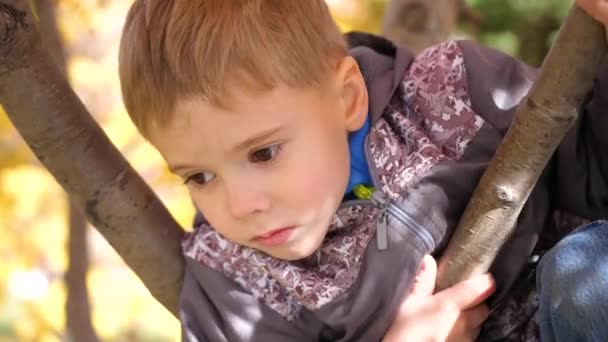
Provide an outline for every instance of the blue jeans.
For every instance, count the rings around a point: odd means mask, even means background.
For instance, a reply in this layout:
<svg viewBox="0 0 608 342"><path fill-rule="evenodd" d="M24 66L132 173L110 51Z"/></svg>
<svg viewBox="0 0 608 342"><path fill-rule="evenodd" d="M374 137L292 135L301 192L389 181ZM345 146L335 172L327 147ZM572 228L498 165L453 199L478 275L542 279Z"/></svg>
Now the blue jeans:
<svg viewBox="0 0 608 342"><path fill-rule="evenodd" d="M555 246L543 256L537 270L537 282L539 301L538 319L542 342L608 341L608 221L597 221L581 228L564 238Z"/></svg>

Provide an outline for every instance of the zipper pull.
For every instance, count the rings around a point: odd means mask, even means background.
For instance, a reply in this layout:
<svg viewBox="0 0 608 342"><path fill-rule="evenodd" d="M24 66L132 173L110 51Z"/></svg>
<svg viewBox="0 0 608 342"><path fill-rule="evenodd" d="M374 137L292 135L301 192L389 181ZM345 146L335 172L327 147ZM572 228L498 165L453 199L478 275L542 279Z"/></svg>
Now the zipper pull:
<svg viewBox="0 0 608 342"><path fill-rule="evenodd" d="M388 220L387 215L384 211L380 213L380 217L378 222L377 225L376 235L377 243L377 248L380 250L385 250L387 249L388 241L388 234L387 230Z"/></svg>
<svg viewBox="0 0 608 342"><path fill-rule="evenodd" d="M388 243L388 215L387 210L389 203L381 190L377 190L373 192L371 197L373 204L380 209L379 218L378 218L376 234L377 243L377 247L379 250L383 250L387 249Z"/></svg>

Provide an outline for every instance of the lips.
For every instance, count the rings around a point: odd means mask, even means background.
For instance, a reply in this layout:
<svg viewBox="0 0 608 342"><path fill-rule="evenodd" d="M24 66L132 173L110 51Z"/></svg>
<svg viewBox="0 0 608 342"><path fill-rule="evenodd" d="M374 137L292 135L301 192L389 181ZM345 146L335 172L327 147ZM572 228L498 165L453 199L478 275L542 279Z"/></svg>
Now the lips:
<svg viewBox="0 0 608 342"><path fill-rule="evenodd" d="M276 246L287 242L295 228L296 227L286 227L274 230L270 232L260 235L256 236L253 240L256 242L268 247Z"/></svg>

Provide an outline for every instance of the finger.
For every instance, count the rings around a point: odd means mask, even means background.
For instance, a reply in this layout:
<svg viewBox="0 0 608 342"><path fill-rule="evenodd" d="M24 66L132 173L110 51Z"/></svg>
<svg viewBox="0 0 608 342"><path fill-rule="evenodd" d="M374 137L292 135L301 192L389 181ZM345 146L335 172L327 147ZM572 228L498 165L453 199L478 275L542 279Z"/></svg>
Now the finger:
<svg viewBox="0 0 608 342"><path fill-rule="evenodd" d="M437 267L435 259L432 256L428 255L424 257L419 270L413 287L411 291L411 297L424 297L432 295L434 291L437 271Z"/></svg>
<svg viewBox="0 0 608 342"><path fill-rule="evenodd" d="M470 341L476 341L481 329L482 328L478 327L472 330L471 329Z"/></svg>
<svg viewBox="0 0 608 342"><path fill-rule="evenodd" d="M480 327L483 323L489 316L489 309L486 304L481 304L463 312L462 316L466 323L469 328L476 328Z"/></svg>
<svg viewBox="0 0 608 342"><path fill-rule="evenodd" d="M577 5L586 11L586 12L597 20L604 23L608 23L608 1L588 0L577 0Z"/></svg>
<svg viewBox="0 0 608 342"><path fill-rule="evenodd" d="M495 284L493 278L488 274L477 276L459 283L449 288L435 294L437 301L442 302L453 303L458 309L465 310L474 307L481 303L493 293L495 289Z"/></svg>
<svg viewBox="0 0 608 342"><path fill-rule="evenodd" d="M461 324L457 327L453 328L445 339L446 342L472 342L476 341L480 333L481 327L469 328L465 328L463 324Z"/></svg>
<svg viewBox="0 0 608 342"><path fill-rule="evenodd" d="M475 341L478 335L482 325L489 315L489 310L487 306L483 304L481 304L473 308L460 312L456 321L450 333L451 337L446 338L449 341Z"/></svg>

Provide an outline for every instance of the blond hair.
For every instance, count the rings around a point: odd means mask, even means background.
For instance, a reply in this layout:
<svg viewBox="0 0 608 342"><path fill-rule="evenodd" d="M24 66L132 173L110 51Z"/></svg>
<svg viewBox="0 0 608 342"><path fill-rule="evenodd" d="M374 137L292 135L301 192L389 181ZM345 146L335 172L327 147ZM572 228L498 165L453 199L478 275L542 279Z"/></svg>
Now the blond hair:
<svg viewBox="0 0 608 342"><path fill-rule="evenodd" d="M270 90L280 83L296 87L321 85L338 61L347 54L346 43L323 0L136 0L128 13L121 40L119 58L119 72L124 103L133 122L145 137L151 122L162 125L170 121L177 102L194 97L198 98L228 109L231 98L229 87L237 86L249 91L259 91Z"/></svg>

